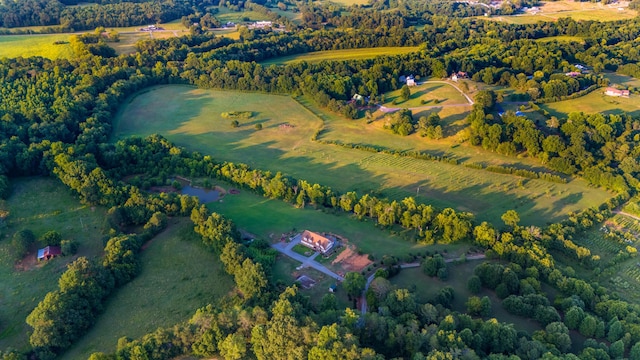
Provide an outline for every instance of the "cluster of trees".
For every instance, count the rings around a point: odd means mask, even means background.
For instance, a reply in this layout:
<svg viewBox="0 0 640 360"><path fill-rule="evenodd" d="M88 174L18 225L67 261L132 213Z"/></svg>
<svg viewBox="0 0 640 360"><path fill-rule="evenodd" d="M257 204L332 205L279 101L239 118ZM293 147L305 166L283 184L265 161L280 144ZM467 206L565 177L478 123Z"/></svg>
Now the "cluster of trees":
<svg viewBox="0 0 640 360"><path fill-rule="evenodd" d="M0 26L8 28L30 26L45 26L60 25L63 30L84 30L93 29L99 26L112 27L121 27L151 24L171 21L193 12L193 7L196 3L185 1L146 2L127 2L115 1L105 5L68 6L56 0L30 0L18 2L3 2L0 6Z"/></svg>

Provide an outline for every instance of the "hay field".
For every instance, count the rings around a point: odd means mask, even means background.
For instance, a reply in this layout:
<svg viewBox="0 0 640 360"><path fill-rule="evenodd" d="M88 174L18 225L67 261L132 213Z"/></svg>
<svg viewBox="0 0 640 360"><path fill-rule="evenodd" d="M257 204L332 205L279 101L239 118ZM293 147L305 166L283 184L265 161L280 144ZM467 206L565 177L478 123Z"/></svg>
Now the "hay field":
<svg viewBox="0 0 640 360"><path fill-rule="evenodd" d="M257 168L285 173L295 177L331 186L339 191L373 192L398 200L410 195L441 208L450 207L474 213L478 219L500 222L500 217L507 209L516 209L525 223L540 225L563 218L567 212L598 205L612 195L602 190L591 188L582 180L573 180L568 184L552 184L544 181L523 179L444 163L350 149L311 141L311 137L324 121L286 96L206 90L174 85L150 88L132 98L122 107L114 123L113 140L134 135L145 136L158 132L177 144L212 156L217 159L245 163ZM219 114L230 111L251 111L255 115L234 128L227 119L223 119ZM400 142L407 140L388 133L381 135ZM320 113L329 127L334 124L328 114ZM412 143L406 143L399 149L413 149ZM260 122L264 128L258 131L253 127ZM492 157L491 152L480 155L486 159ZM361 137L350 142L370 141ZM357 121L342 119L348 125Z"/></svg>
<svg viewBox="0 0 640 360"><path fill-rule="evenodd" d="M39 56L51 59L64 58L68 59L73 57L73 51L69 42L70 34L36 34L32 35L0 35L0 58L7 57L5 58L28 57ZM66 43L63 44L53 44L58 41Z"/></svg>
<svg viewBox="0 0 640 360"><path fill-rule="evenodd" d="M378 48L367 48L357 49L333 50L314 52L288 56L273 58L260 63L266 66L274 64L278 65L282 65L305 61L311 63L325 61L336 61L353 60L374 58L379 56L400 55L418 51L419 47L382 47Z"/></svg>

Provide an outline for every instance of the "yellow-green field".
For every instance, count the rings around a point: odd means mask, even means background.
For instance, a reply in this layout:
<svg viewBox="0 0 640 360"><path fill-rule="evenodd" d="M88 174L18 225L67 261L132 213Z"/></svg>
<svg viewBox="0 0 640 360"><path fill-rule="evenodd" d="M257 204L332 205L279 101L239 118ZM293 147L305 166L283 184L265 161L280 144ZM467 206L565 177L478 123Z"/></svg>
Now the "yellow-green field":
<svg viewBox="0 0 640 360"><path fill-rule="evenodd" d="M571 112L597 113L614 114L629 113L633 116L640 116L640 96L633 94L628 98L620 97L613 97L604 95L604 88L600 88L580 98L539 105L541 108L547 110L551 115L564 118Z"/></svg>
<svg viewBox="0 0 640 360"><path fill-rule="evenodd" d="M573 179L567 184L554 184L537 180L530 180L438 162L356 150L310 141L311 136L325 123L328 138L341 133L349 126L353 135L348 142L378 145L403 150L429 147L441 154L449 154L450 144L427 141L415 135L404 138L374 127L367 127L365 120L348 120L315 110L323 119L286 96L206 90L174 85L149 88L131 99L121 109L114 122L114 140L134 135L145 136L158 132L177 144L212 156L217 159L245 163L257 168L285 173L295 177L327 185L341 192L353 190L359 193L374 191L392 199L401 199L407 196L417 196L420 201L431 203L440 208L449 207L473 212L478 219L499 222L500 217L508 208L517 210L524 223L540 225L563 218L566 213L601 204L612 195L604 191L587 186L585 182ZM483 162L501 161L499 157L475 147L458 146L453 149L466 161L472 156ZM223 119L219 114L230 111L251 111L255 115L247 120L241 120L238 128L231 127L229 119ZM263 125L262 131L253 128L259 123ZM511 163L519 160L510 158Z"/></svg>
<svg viewBox="0 0 640 360"><path fill-rule="evenodd" d="M636 10L631 10L626 7L619 11L620 5L616 3L605 5L601 3L587 2L561 1L555 2L541 2L542 5L538 6L539 10L536 14L530 13L507 16L483 17L485 19L500 21L517 24L524 24L535 23L541 21L555 21L566 16L576 20L612 21L635 18L638 14Z"/></svg>
<svg viewBox="0 0 640 360"><path fill-rule="evenodd" d="M261 63L264 65L278 64L276 65L288 64L303 61L311 63L323 61L336 61L353 60L374 58L379 56L400 55L418 51L419 47L382 47L378 48L369 48L355 49L337 50L321 51L289 56L273 58Z"/></svg>
<svg viewBox="0 0 640 360"><path fill-rule="evenodd" d="M547 37L536 39L537 42L550 42L554 41L563 42L577 42L582 44L586 43L582 37L576 36L571 36L565 35L563 36L555 36Z"/></svg>
<svg viewBox="0 0 640 360"><path fill-rule="evenodd" d="M62 58L72 58L73 52L69 43L70 34L47 34L39 35L0 35L0 58L7 57L5 58L28 57L39 56L51 59ZM64 44L53 44L58 41L62 41L67 42Z"/></svg>

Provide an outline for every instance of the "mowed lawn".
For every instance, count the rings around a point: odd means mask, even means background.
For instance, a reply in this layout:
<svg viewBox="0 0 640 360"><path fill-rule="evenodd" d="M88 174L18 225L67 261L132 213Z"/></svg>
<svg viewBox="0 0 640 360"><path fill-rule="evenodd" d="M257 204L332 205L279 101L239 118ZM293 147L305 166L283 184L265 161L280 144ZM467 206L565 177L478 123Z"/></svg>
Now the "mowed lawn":
<svg viewBox="0 0 640 360"><path fill-rule="evenodd" d="M435 107L457 105L469 105L469 110L471 105L467 99L453 85L440 81L427 81L421 84L419 80L420 85L413 86L409 87L411 96L407 100L401 99L401 90L393 91L385 94L385 102L383 105L390 108L410 108Z"/></svg>
<svg viewBox="0 0 640 360"><path fill-rule="evenodd" d="M374 58L380 56L400 55L418 51L419 47L380 47L378 48L365 48L357 49L335 50L321 51L301 54L274 58L268 60L260 63L266 66L274 64L279 65L289 64L304 61L311 63L323 61L336 61L353 60Z"/></svg>
<svg viewBox="0 0 640 360"><path fill-rule="evenodd" d="M500 216L508 209L518 210L523 223L541 225L563 218L569 212L601 204L612 195L607 192L589 187L582 180L573 180L568 184L558 184L526 179L437 162L349 149L334 145L326 145L309 140L324 121L288 97L283 96L198 89L186 86L173 85L150 88L130 99L122 108L115 120L113 140L134 135L144 136L159 133L181 146L207 154L221 160L246 163L253 167L273 171L279 171L295 177L330 186L340 192L355 191L361 194L373 191L390 198L399 199L409 196L417 196L419 201L432 204L440 208L449 207L472 212L479 219L500 223ZM404 138L377 130L376 139L366 138L366 132L348 141L386 145L381 139L386 137L395 142L408 141ZM240 126L233 129L229 119L223 119L220 114L228 111L251 111L255 115L247 120L240 120ZM365 124L364 120L335 120L330 115L321 113L329 128L339 121L349 124ZM396 148L407 150L413 149L413 142ZM491 153L484 152L478 158L491 159ZM264 128L258 131L253 127L260 122ZM415 141L424 140L415 135ZM473 152L480 150L469 148Z"/></svg>
<svg viewBox="0 0 640 360"><path fill-rule="evenodd" d="M377 258L381 258L384 254L400 256L423 249L426 246L403 240L387 231L381 230L375 227L375 223L369 219L358 221L341 213L331 214L316 210L311 206L301 209L279 200L268 199L241 189L240 194L228 194L220 201L207 204L209 209L231 219L238 227L267 241L277 241L282 234L294 231L302 231L306 229L319 232L331 232L342 236L364 253L373 255Z"/></svg>
<svg viewBox="0 0 640 360"><path fill-rule="evenodd" d="M629 113L633 116L640 116L640 96L633 94L628 98L620 97L613 97L604 95L604 87L579 98L540 105L540 107L548 111L552 116L556 116L560 118L566 118L569 113L574 112L581 112L589 114L593 113L616 114Z"/></svg>
<svg viewBox="0 0 640 360"><path fill-rule="evenodd" d="M0 200L0 209L9 211L9 215L4 225L0 224L0 285L0 325L0 349L11 347L22 349L28 345L28 332L30 328L25 322L26 317L45 296L47 292L57 289L58 280L68 263L72 261L72 257L60 257L38 265L35 259L38 245L34 245L33 251L17 267L10 254L10 246L11 238L16 231L23 229L29 229L38 237L51 230L59 231L63 238L79 242L78 255L93 258L101 255L103 247L103 236L106 232L105 209L98 207L90 207L82 205L69 190L56 179L42 178L25 178L12 181L13 192L7 201Z"/></svg>
<svg viewBox="0 0 640 360"><path fill-rule="evenodd" d="M0 58L32 57L39 56L51 59L64 58L68 59L73 57L73 51L69 42L70 34L36 34L32 35L0 35ZM53 44L58 41L64 41L64 44Z"/></svg>
<svg viewBox="0 0 640 360"><path fill-rule="evenodd" d="M140 255L142 265L140 274L132 281L114 292L107 302L104 313L100 315L93 327L68 351L59 358L63 360L87 359L91 353L99 351L110 353L114 352L119 338L125 336L136 339L161 327L168 327L189 319L197 309L210 304L214 304L233 289L233 280L224 270L220 262L212 252L207 251L201 243L201 239L192 231L193 223L187 218L171 219L168 228L150 241Z"/></svg>

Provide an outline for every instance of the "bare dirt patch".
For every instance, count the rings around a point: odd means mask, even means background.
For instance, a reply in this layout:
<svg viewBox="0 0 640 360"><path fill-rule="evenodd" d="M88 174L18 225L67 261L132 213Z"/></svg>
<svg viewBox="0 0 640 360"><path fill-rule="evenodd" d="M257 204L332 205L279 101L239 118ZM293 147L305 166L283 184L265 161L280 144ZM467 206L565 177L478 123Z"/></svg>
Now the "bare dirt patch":
<svg viewBox="0 0 640 360"><path fill-rule="evenodd" d="M359 272L361 271L372 263L372 261L368 259L367 255L360 255L354 250L353 246L347 246L336 258L336 259L332 261L332 265L339 265L346 272Z"/></svg>
<svg viewBox="0 0 640 360"><path fill-rule="evenodd" d="M15 263L14 268L17 271L28 271L33 269L40 265L41 264L37 261L36 254L34 253L28 253L24 258L20 260Z"/></svg>

